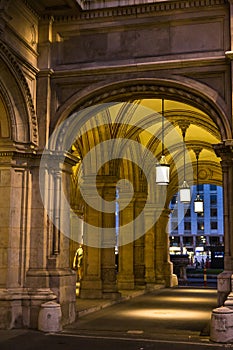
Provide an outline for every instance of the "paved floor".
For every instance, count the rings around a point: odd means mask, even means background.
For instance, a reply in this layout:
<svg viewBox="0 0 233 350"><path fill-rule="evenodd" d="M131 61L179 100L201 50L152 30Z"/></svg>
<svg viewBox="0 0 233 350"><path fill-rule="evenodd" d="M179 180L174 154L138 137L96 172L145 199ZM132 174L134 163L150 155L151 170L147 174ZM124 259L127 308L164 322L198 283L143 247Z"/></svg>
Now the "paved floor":
<svg viewBox="0 0 233 350"><path fill-rule="evenodd" d="M158 289L154 291L128 300L129 301L113 305L107 308L102 308L97 312L80 316L75 323L64 329L65 332L94 335L100 334L128 336L129 334L152 338L166 339L170 335L177 338L186 340L192 338L198 339L202 336L208 336L211 313L212 309L217 306L217 290L210 288L206 288L178 287L180 288L162 289Z"/></svg>
<svg viewBox="0 0 233 350"><path fill-rule="evenodd" d="M82 299L77 300L78 310L78 317L75 323L64 328L60 334L45 334L38 332L24 330L0 331L0 350L40 350L53 349L72 350L81 347L87 349L103 350L107 349L136 350L142 349L169 350L203 350L210 346L212 350L223 348L233 348L233 344L215 344L209 341L209 329L211 312L217 305L217 291L212 288L204 288L184 287L165 289L160 287L145 295L143 290L136 291L139 295L126 293L121 303L110 305L108 301L98 300L87 301Z"/></svg>
<svg viewBox="0 0 233 350"><path fill-rule="evenodd" d="M164 285L156 284L158 285L154 285L148 290L143 287L136 290L125 290L120 292L121 294L121 298L117 300L99 299L80 299L78 296L78 288L77 291L77 300L76 304L77 314L77 318L79 318L85 315L105 308L131 299L139 296L148 293L148 291L155 291L164 288Z"/></svg>

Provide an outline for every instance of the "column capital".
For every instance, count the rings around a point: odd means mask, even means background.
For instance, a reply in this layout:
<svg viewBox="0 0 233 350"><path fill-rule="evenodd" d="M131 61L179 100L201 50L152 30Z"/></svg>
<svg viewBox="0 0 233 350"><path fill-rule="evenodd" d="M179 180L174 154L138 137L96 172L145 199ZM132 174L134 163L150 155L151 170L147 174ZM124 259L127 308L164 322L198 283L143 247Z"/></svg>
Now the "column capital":
<svg viewBox="0 0 233 350"><path fill-rule="evenodd" d="M223 162L225 161L229 162L233 162L233 140L231 139L227 139L229 140L224 140L224 141L218 144L214 144L213 147L215 152L217 156L221 158Z"/></svg>

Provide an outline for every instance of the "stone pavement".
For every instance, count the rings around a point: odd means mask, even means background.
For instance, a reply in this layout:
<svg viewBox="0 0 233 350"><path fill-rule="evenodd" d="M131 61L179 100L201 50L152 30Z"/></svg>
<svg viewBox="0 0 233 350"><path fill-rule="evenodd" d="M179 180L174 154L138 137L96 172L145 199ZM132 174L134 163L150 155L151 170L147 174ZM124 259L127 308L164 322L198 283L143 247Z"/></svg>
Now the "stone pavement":
<svg viewBox="0 0 233 350"><path fill-rule="evenodd" d="M210 342L208 329L211 311L217 302L216 289L187 287L169 288L160 285L151 290L140 289L136 291L124 291L120 299L115 301L105 300L89 300L77 299L77 320L71 325L64 327L62 332L56 333L46 333L30 330L20 330L0 331L0 350L43 350L51 349L74 350L81 347L90 350L94 349L99 350L117 349L128 350L142 349L155 350L205 350L209 347L213 350L233 348L233 344L219 344Z"/></svg>
<svg viewBox="0 0 233 350"><path fill-rule="evenodd" d="M120 299L115 300L103 299L82 299L78 297L78 287L77 290L77 299L76 306L77 314L77 318L79 318L90 313L97 311L110 306L130 299L144 294L154 290L157 290L165 287L161 284L157 284L149 287L150 288L139 287L135 290L128 290L120 291L121 295Z"/></svg>
<svg viewBox="0 0 233 350"><path fill-rule="evenodd" d="M165 287L161 284L156 284L158 285L153 285L149 288L146 289L142 287L135 290L121 291L121 298L117 300L99 299L80 299L78 296L78 287L77 290L77 301L76 305L77 315L77 319L85 315L92 313L110 306L133 298L144 294L149 292L153 290L157 290ZM19 336L23 336L28 333L28 329L13 329L11 330L0 330L0 350L1 348L1 343L11 339L15 339Z"/></svg>

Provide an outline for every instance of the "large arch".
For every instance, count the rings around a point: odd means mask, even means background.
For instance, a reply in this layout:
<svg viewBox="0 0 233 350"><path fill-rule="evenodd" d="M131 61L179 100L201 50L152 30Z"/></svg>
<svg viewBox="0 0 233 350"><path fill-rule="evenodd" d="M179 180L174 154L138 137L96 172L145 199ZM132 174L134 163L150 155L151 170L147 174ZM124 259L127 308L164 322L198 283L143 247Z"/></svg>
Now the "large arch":
<svg viewBox="0 0 233 350"><path fill-rule="evenodd" d="M162 95L166 98L170 98L193 105L209 115L218 127L220 131L223 140L232 138L232 134L227 106L221 96L213 89L203 84L192 79L176 76L175 79L168 78L152 79L143 78L137 79L131 79L108 81L95 84L74 94L60 107L55 116L52 125L52 130L72 113L77 110L81 109L101 103L113 101L130 100L144 97L150 97L154 98Z"/></svg>
<svg viewBox="0 0 233 350"><path fill-rule="evenodd" d="M227 109L225 104L221 97L212 89L203 84L194 81L190 79L184 79L176 76L176 80L166 79L142 79L128 80L116 82L106 82L102 87L94 85L74 95L60 108L54 119L53 128L58 125L70 115L89 107L103 103L110 103L114 101L133 101L137 99L158 99L162 98L191 106L200 112L180 111L180 119L184 118L189 120L197 126L212 135L215 143L219 143L224 140L231 139L232 136L230 124L227 113ZM221 166L213 150L212 146L203 140L190 139L187 144L190 149L194 146L200 146L205 149L207 154L201 165L201 171L207 170L211 163L218 178L209 180L213 183L221 183ZM158 258L156 258L152 252L153 259L157 259L157 276L150 274L151 262L147 260L145 268L147 276L147 283L161 280L165 281L158 264L165 264L166 268L165 277L167 285L172 285L173 280L169 258L164 258L166 255L165 251L167 244L165 234L162 248L163 252L162 257L157 248ZM139 244L142 248L145 244L145 241L150 241L155 232L165 228L169 216L167 210L162 216L156 227L152 229L147 238ZM122 288L131 287L135 284L132 282L133 266L128 269L132 272L128 279L131 282L127 283L121 277L119 286ZM168 210L168 206L169 200L178 188L175 184L171 184L171 190L168 195L165 209ZM175 117L175 112L172 111L164 115L169 119L169 117L176 126L179 124ZM182 154L179 150L179 145L176 145L176 155L177 159L182 158ZM208 156L212 154L215 158L214 163L208 162ZM101 259L99 251L95 258L101 265ZM84 288L83 297L88 297L89 290ZM126 252L132 254L134 248L132 245ZM100 284L91 287L100 292ZM137 139L137 132L136 128L131 134L135 133ZM116 293L115 286L111 292ZM194 154L191 162L195 162ZM127 215L132 215L132 210L130 214L129 211ZM93 135L91 143L94 140ZM208 170L205 175L208 176ZM193 184L196 181L194 177ZM207 119L204 119L205 114ZM172 182L175 182L173 178Z"/></svg>

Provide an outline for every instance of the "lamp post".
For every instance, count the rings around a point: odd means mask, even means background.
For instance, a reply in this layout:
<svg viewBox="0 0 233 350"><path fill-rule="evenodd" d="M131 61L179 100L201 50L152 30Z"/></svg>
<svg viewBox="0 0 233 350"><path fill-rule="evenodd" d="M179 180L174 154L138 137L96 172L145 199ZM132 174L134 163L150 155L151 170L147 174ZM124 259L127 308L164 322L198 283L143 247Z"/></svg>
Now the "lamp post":
<svg viewBox="0 0 233 350"><path fill-rule="evenodd" d="M162 111L161 115L162 119L162 149L161 156L160 160L158 164L156 164L156 184L161 185L168 185L170 180L170 165L167 163L164 152L164 100L162 97Z"/></svg>

